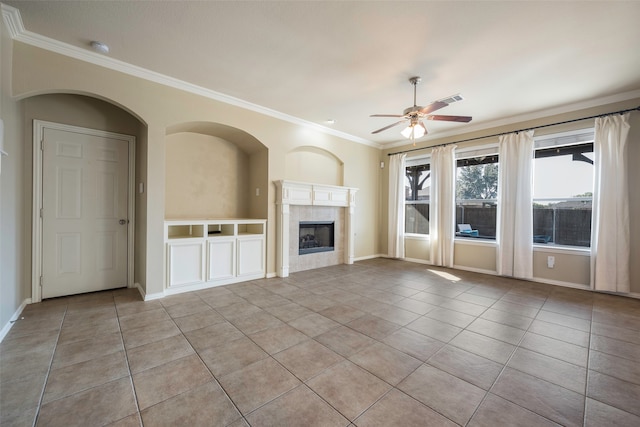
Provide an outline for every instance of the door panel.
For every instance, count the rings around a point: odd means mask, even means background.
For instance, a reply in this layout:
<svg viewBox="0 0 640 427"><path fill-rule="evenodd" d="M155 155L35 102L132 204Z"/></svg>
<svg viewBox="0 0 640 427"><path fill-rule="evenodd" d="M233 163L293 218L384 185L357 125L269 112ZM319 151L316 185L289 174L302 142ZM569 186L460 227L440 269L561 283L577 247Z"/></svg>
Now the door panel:
<svg viewBox="0 0 640 427"><path fill-rule="evenodd" d="M81 237L80 233L58 233L56 236L57 240L56 244L56 248L60 248L57 252L57 269L56 273L59 275L70 274L79 274L81 271L80 263L81 245Z"/></svg>
<svg viewBox="0 0 640 427"><path fill-rule="evenodd" d="M42 297L47 298L127 286L128 160L128 141L68 131L44 128L43 159L42 268L43 274Z"/></svg>

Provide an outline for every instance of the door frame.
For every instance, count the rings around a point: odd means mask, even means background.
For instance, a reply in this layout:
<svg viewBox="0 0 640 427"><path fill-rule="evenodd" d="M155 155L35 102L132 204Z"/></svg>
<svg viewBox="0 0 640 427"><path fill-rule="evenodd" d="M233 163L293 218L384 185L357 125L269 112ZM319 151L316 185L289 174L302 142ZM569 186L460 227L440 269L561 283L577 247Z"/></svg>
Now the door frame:
<svg viewBox="0 0 640 427"><path fill-rule="evenodd" d="M134 136L87 128L33 119L33 139L32 143L33 161L32 237L32 294L31 299L32 303L40 302L42 298L42 280L43 258L42 253L43 237L42 211L43 205L43 147L42 143L45 129L50 129L78 133L86 135L122 140L128 142L128 199L127 250L127 287L134 287L135 198L135 140Z"/></svg>

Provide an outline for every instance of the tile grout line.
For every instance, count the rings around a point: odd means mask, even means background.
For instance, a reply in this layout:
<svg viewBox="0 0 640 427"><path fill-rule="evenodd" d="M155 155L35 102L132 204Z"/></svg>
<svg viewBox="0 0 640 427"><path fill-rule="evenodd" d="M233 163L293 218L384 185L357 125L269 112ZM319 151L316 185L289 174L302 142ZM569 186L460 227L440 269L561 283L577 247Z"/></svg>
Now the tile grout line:
<svg viewBox="0 0 640 427"><path fill-rule="evenodd" d="M307 335L300 331L305 335L306 335L308 339L313 341L333 352L337 354L344 359L331 365L326 367L321 371L306 380L303 380L298 377L285 366L277 359L273 356L275 355L267 353L269 358L273 359L277 363L284 369L288 372L295 378L300 381L300 384L293 388L275 397L269 401L263 404L251 411L248 415L252 414L268 404L302 386L306 387L308 389L329 406L342 416L351 424L360 416L369 409L390 392L396 387L388 383L374 374L363 368L351 361L346 357L332 350L326 346L322 343L318 341L313 337ZM350 420L347 415L342 413L339 409L334 406L320 395L307 384L308 381L320 375L327 370L336 365L345 361L348 361L361 369L362 369L389 385L391 388L377 399L370 405L356 416L354 420ZM341 325L324 332L328 332L335 329L341 326L345 326L354 331L360 333L359 331L356 331L345 324L339 322L335 322ZM245 337L259 347L263 348L251 338L242 331L241 331L245 336ZM301 305L293 301L288 298L284 297L286 299L291 303ZM313 312L313 313L322 315L317 311L305 307ZM364 349L360 350L361 352L375 344L372 344ZM294 346L291 346L286 349L281 350L277 353L284 351ZM382 342L372 337L368 337L374 339L378 343ZM275 295L279 295L270 291L269 292ZM313 294L317 296L322 296L320 295ZM244 297L240 296L241 298L245 299ZM283 322L287 325L289 323ZM261 306L260 308L264 310ZM366 336L366 334L362 334ZM356 354L360 352L354 353Z"/></svg>
<svg viewBox="0 0 640 427"><path fill-rule="evenodd" d="M248 424L250 425L246 417L247 416L252 414L256 412L260 409L272 402L285 395L291 392L301 386L305 386L308 389L323 401L330 407L345 418L349 423L353 423L346 415L341 413L340 411L328 402L321 396L316 393L313 389L306 384L306 382L299 378L278 360L274 356L274 355L269 353L257 343L253 339L247 335L241 330L236 327L241 333L255 345L262 349L268 356L267 358L261 359L262 360L269 358L273 360L301 383L297 385L297 386L283 393L264 403L258 407L254 409L245 416L238 408L238 410ZM326 368L319 373L311 377L314 378L318 375L331 367L343 362L338 362ZM310 337L302 332L302 331L297 330L302 333L310 339L314 341L319 344L325 346L317 341L316 341L314 337ZM290 348L298 344L299 343L282 350L274 354L277 354ZM283 297L291 303L298 304L288 298ZM249 304L253 304L241 296L236 294L237 296L246 300ZM284 324L289 326L293 328L293 326L291 326L286 322L283 321ZM282 296L271 291L268 291L275 295ZM230 374L238 371L233 371L224 375ZM225 318L225 320L230 322L225 316L221 315ZM318 314L318 313L310 309L314 313ZM232 400L229 395L229 400ZM259 307L263 310L265 308ZM226 391L225 389L225 394L227 394ZM257 363L257 361L252 363ZM345 356L340 355L341 357Z"/></svg>
<svg viewBox="0 0 640 427"><path fill-rule="evenodd" d="M496 377L491 385L487 391L486 389L485 395L481 401L475 409L471 416L465 425L469 424L487 398L488 394L492 394L492 390L507 368L508 365L518 349L521 348L520 346L531 326L535 320L540 311L543 304L538 310L535 317L533 319L518 342L514 347L510 355L504 364L500 372ZM501 396L496 395L525 410L555 423L556 422L548 418L529 409L524 407ZM545 303L548 299L548 295L545 299Z"/></svg>
<svg viewBox="0 0 640 427"><path fill-rule="evenodd" d="M595 309L595 305L592 299L592 307L590 325L589 336L587 345L587 357L585 373L585 388L584 392L583 415L583 426L585 426L587 422L587 404L589 384L589 369L591 357L591 344L593 325L593 313Z"/></svg>
<svg viewBox="0 0 640 427"><path fill-rule="evenodd" d="M58 345L61 334L64 321L67 315L68 308L68 304L67 302L60 324L55 342L55 345L52 352L51 357L40 396L38 403L37 409L34 418L32 426L35 427L38 421L42 407L47 384L52 368L53 363Z"/></svg>
<svg viewBox="0 0 640 427"><path fill-rule="evenodd" d="M245 416L220 382L218 378L214 374L209 367L204 361L198 351L189 340L180 327L176 323L176 327L180 330L180 332L183 337L189 344L200 361L211 375L213 379L223 392L226 397L236 410L240 416L240 418L249 424ZM200 295L196 294L196 295L200 300L214 311L237 329L244 335L248 338L245 334L229 321L225 316L220 313L212 306L205 301ZM238 421L239 419L235 419L237 420L232 421L229 425ZM174 323L175 324L174 318L169 315L169 316ZM188 390L180 394L186 393Z"/></svg>
<svg viewBox="0 0 640 427"><path fill-rule="evenodd" d="M137 393L133 380L133 376L129 362L129 356L127 347L125 343L123 332L121 327L120 316L114 295L114 308L116 312L116 316L118 325L118 329L120 333L120 339L121 339L126 362L130 385L132 389L133 393L134 401L136 409L136 414L139 422L142 427L144 424L142 418L138 400Z"/></svg>

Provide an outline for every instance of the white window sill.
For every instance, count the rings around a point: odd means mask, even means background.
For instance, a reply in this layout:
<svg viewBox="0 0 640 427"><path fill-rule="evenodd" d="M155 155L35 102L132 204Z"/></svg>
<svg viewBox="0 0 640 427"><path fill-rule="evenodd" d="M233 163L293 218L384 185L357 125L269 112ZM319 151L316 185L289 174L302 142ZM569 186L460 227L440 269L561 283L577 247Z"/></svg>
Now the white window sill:
<svg viewBox="0 0 640 427"><path fill-rule="evenodd" d="M406 238L404 239L415 240L430 240L428 234L407 233L405 233L404 237Z"/></svg>
<svg viewBox="0 0 640 427"><path fill-rule="evenodd" d="M533 252L557 253L562 254L571 254L576 255L591 256L591 249L588 247L577 247L571 246L553 245L549 245L533 244Z"/></svg>
<svg viewBox="0 0 640 427"><path fill-rule="evenodd" d="M459 244L473 246L483 246L496 247L498 246L496 240L484 239L473 238L456 237L454 240L454 244Z"/></svg>

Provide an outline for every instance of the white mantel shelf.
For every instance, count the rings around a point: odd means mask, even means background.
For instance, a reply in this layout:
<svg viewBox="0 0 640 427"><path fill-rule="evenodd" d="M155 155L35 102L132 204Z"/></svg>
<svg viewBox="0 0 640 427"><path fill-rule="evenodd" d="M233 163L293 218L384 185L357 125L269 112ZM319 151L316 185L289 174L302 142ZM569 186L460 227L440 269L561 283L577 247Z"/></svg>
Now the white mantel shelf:
<svg viewBox="0 0 640 427"><path fill-rule="evenodd" d="M357 188L309 183L281 180L274 182L276 186L277 222L276 226L277 237L276 241L277 251L277 274L280 278L289 276L289 238L290 206L294 205L303 206L319 206L342 207L346 209L345 222L345 264L354 264L354 229L353 222L355 206L355 196Z"/></svg>

